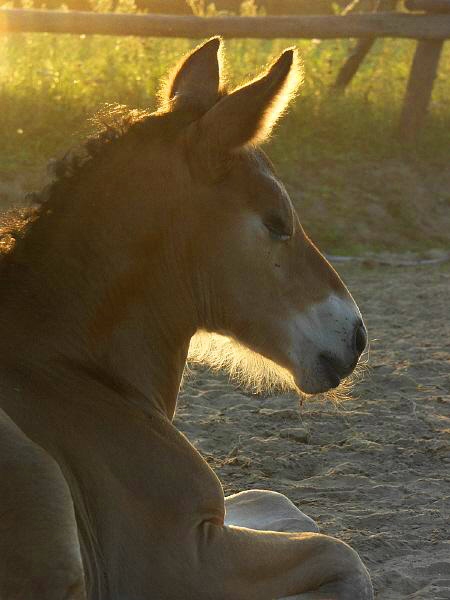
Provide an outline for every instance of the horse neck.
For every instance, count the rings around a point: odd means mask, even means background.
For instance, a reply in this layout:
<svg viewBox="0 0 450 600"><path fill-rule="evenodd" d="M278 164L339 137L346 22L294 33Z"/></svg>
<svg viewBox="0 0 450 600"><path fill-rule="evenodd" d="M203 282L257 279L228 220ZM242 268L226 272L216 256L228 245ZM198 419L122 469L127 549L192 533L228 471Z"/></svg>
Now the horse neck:
<svg viewBox="0 0 450 600"><path fill-rule="evenodd" d="M39 251L40 246L31 244L21 259L22 267L13 281L5 281L8 291L0 307L0 327L4 332L3 339L11 339L10 349L16 348L21 364L29 364L32 369L57 369L59 364L87 374L122 394L125 399L142 404L143 409L155 409L172 419L190 340L196 328L192 295L183 273L187 268L181 256L175 256L179 243L163 243L147 239L147 247L139 251L145 253L146 273L140 271L143 260L127 254L126 244L120 244L114 236L104 236L99 240L92 238L89 226L84 229L83 240L73 244L75 235L63 220L55 222L54 244L50 241L43 252ZM87 265L86 255L93 257ZM10 360L14 362L14 352L10 353Z"/></svg>

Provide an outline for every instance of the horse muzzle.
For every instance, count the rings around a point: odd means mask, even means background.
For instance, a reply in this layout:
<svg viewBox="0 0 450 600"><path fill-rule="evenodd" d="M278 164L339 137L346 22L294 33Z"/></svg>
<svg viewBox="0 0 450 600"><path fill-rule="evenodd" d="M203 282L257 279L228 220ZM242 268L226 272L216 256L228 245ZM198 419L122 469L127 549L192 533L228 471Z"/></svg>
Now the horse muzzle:
<svg viewBox="0 0 450 600"><path fill-rule="evenodd" d="M300 390L308 394L322 393L339 386L342 380L349 376L354 370L367 345L367 331L357 307L352 298L341 299L334 296L319 305L313 307L296 320L297 343L293 344L296 349L292 354L298 357L297 364L293 370L296 383Z"/></svg>

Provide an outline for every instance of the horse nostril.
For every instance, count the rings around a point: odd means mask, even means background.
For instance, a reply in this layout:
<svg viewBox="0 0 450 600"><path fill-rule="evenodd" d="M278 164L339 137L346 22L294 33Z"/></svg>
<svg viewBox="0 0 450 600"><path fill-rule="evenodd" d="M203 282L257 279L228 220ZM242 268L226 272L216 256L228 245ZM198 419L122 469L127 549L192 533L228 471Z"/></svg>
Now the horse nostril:
<svg viewBox="0 0 450 600"><path fill-rule="evenodd" d="M360 356L366 347L367 343L367 332L365 327L361 322L356 328L354 333L353 344L354 349L356 353Z"/></svg>

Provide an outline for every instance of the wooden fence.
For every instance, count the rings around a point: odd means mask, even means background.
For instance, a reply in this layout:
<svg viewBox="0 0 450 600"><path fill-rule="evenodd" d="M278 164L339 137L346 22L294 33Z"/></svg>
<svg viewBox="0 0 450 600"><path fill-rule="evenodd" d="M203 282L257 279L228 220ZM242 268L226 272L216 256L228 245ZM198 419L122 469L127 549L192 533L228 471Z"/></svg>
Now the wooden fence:
<svg viewBox="0 0 450 600"><path fill-rule="evenodd" d="M0 14L0 33L27 32L46 32L57 33L148 36L155 37L203 38L218 35L228 38L263 38L322 39L384 37L437 40L444 40L450 38L450 17L437 15L414 15L401 13L353 14L343 16L329 15L319 16L272 16L262 17L228 16L208 17L141 14L97 13L85 12L7 9L1 9Z"/></svg>
<svg viewBox="0 0 450 600"><path fill-rule="evenodd" d="M266 38L322 39L355 38L367 41L362 53L355 61L355 53L351 54L337 81L337 89L341 89L348 83L376 38L383 37L417 39L418 43L408 84L397 134L404 139L412 139L423 124L428 107L444 41L450 38L450 0L406 0L407 9L423 11L419 14L387 12L360 14L309 16L273 16L243 17L235 16L213 17L137 14L100 13L71 11L67 12L40 10L0 9L0 33L35 32L82 34L125 35L160 37L205 38L215 35L221 35L226 38Z"/></svg>
<svg viewBox="0 0 450 600"><path fill-rule="evenodd" d="M354 10L369 12L373 10L375 6L380 6L380 10L392 10L401 0L257 0L253 0L253 5L260 14L273 15L308 14L312 15L321 14L334 14L337 6L339 12L346 8L350 2ZM195 15L195 8L185 0L134 0L136 8L141 12L157 14L184 15ZM240 14L243 0L214 0L215 9L219 12L224 12L230 14ZM96 0L64 0L65 4L69 10L92 11ZM28 0L28 8L36 8L57 9L61 7L62 0ZM7 0L11 8L22 8L22 0ZM115 12L120 0L109 0L109 12ZM204 0L207 6L210 0Z"/></svg>

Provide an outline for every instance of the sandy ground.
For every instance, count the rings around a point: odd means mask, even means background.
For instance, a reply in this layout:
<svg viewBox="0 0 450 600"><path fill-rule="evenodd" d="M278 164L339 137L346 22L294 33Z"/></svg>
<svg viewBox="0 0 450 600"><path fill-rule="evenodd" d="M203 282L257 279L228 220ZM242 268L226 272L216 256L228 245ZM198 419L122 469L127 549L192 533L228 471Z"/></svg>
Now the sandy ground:
<svg viewBox="0 0 450 600"><path fill-rule="evenodd" d="M370 347L370 367L363 381L354 388L353 398L338 408L327 402L309 401L300 407L297 398L288 395L271 397L253 396L230 385L225 377L198 370L185 383L178 410L177 425L201 451L219 475L227 494L251 488L271 489L284 493L301 509L317 521L322 532L344 539L359 552L371 572L379 600L416 599L450 599L450 265L408 268L345 266L339 268L359 304L369 329Z"/></svg>

